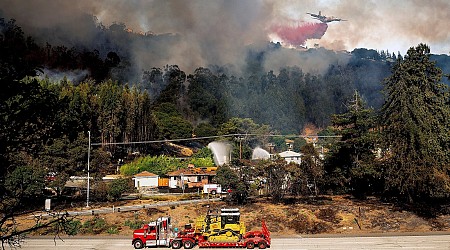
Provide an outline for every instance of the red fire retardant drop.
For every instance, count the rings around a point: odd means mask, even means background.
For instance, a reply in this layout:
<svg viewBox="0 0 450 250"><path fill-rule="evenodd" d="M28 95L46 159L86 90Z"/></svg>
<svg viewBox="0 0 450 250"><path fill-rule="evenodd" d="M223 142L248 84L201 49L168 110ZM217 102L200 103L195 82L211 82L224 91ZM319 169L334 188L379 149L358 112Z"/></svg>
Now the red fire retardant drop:
<svg viewBox="0 0 450 250"><path fill-rule="evenodd" d="M306 40L311 39L320 39L325 33L328 27L327 23L307 23L302 25L292 26L276 26L272 29L277 35L280 38L285 42L291 45L296 46L301 46L305 45Z"/></svg>

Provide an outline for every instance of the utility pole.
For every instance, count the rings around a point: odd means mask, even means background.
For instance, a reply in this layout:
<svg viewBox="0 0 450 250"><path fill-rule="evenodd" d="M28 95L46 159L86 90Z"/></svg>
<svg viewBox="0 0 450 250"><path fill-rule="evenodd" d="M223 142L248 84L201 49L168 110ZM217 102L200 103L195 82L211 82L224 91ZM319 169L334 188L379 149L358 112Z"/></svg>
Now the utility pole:
<svg viewBox="0 0 450 250"><path fill-rule="evenodd" d="M88 131L88 153L87 170L87 203L86 207L89 207L89 202L90 184L90 152L91 144L90 135L90 131Z"/></svg>
<svg viewBox="0 0 450 250"><path fill-rule="evenodd" d="M243 139L239 138L240 145L240 149L239 153L240 151L240 157L239 158L241 161L242 157L242 140Z"/></svg>
<svg viewBox="0 0 450 250"><path fill-rule="evenodd" d="M239 143L239 159L242 160L242 140L245 138L241 136L238 137Z"/></svg>

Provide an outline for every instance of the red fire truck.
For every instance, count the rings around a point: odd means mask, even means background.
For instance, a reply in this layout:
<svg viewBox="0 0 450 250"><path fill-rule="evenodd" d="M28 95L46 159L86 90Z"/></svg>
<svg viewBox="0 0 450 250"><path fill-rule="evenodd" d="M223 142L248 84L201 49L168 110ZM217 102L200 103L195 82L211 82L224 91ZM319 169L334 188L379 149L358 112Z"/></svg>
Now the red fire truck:
<svg viewBox="0 0 450 250"><path fill-rule="evenodd" d="M175 233L173 231L171 227L171 217L161 217L157 219L157 220L144 225L143 227L134 231L132 244L136 249L140 249L140 248L153 246L155 247L159 246L163 246L170 247L171 245L171 240L175 237Z"/></svg>

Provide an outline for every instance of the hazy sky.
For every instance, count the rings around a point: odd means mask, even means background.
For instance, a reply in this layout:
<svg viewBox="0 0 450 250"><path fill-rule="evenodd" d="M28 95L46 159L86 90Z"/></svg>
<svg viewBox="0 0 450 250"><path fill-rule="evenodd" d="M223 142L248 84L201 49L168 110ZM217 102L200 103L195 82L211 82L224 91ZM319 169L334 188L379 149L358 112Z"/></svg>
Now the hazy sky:
<svg viewBox="0 0 450 250"><path fill-rule="evenodd" d="M321 39L307 42L309 46L316 44L327 48L351 50L358 47L363 47L405 53L408 48L422 42L430 45L432 53L450 53L450 1L446 0L300 0L172 0L84 0L74 1L40 0L3 0L0 6L3 12L14 17L20 23L30 21L32 25L48 25L61 22L67 25L77 25L70 22L71 16L81 11L97 16L101 22L107 25L113 22L122 22L135 31L162 33L173 32L180 33L191 39L198 37L204 38L208 36L211 41L220 43L228 37L237 42L252 43L262 39L272 39L269 26L288 23L317 22L305 13L312 12L347 19L347 22L330 22L327 32Z"/></svg>
<svg viewBox="0 0 450 250"><path fill-rule="evenodd" d="M91 11L102 20L109 22L119 19L127 24L129 20L134 20L129 25L136 30L151 31L164 33L167 23L172 23L170 19L179 18L183 21L187 17L191 20L197 20L190 25L211 26L219 29L222 25L226 35L234 29L243 30L252 34L256 40L265 36L271 39L270 33L267 26L286 22L290 23L315 22L306 12L321 13L328 16L335 16L349 21L343 22L332 22L324 36L319 40L307 41L309 47L315 43L327 48L352 50L358 47L363 47L405 53L409 47L422 43L430 45L432 53L450 53L450 1L446 0L321 0L246 0L230 1L226 9L220 10L227 4L213 4L205 2L219 3L223 1L206 0L190 1L170 1L173 8L180 12L171 12L172 15L162 16L168 9L161 10L160 16L156 12L160 1L137 0L133 1L109 1L91 1L96 3ZM152 20L153 16L168 22L160 26L158 21ZM199 12L199 16L173 16L197 14ZM124 4L123 2L131 2L135 5ZM122 2L116 5L110 2ZM155 11L148 10L156 6ZM246 27L235 27L243 24ZM211 18L218 21L210 22Z"/></svg>
<svg viewBox="0 0 450 250"><path fill-rule="evenodd" d="M348 20L344 22L329 22L321 39L307 39L305 45L309 47L316 45L330 49L351 51L356 48L367 48L405 54L408 49L421 43L429 44L433 54L450 54L450 0L251 0L79 0L75 1L63 0L1 0L0 5L0 13L7 18L14 18L27 34L39 38L39 32L43 30L52 30L56 33L57 41L77 41L96 42L96 34L91 22L86 22L86 15L95 16L106 28L114 22L123 23L135 32L150 32L156 34L172 33L181 37L180 42L175 45L158 48L138 43L129 45L137 65L142 68L147 68L151 65L177 64L186 69L192 69L212 63L220 65L231 64L239 66L245 64L245 53L248 45L256 46L263 45L268 41L282 41L273 34L274 27L290 26L288 36L293 39L304 38L291 32L306 30L296 27L319 22L305 13L322 11L323 15L336 17ZM330 62L318 62L314 65L310 59L306 59L287 53L280 55L275 54L267 55L266 61L280 66L285 65L298 65L315 68L319 65L326 67ZM321 37L315 34L311 37Z"/></svg>
<svg viewBox="0 0 450 250"><path fill-rule="evenodd" d="M441 54L450 54L450 1L446 0L362 0L327 0L325 1L306 1L311 3L306 7L303 1L280 1L282 12L299 19L310 20L304 13L306 8L310 11L317 12L321 10L322 14L335 16L349 20L345 22L334 22L329 24L328 30L321 40L316 42L325 47L338 49L340 48L350 50L359 47L371 48L395 52L399 51L403 54L411 47L421 43L427 43L431 48L432 53Z"/></svg>

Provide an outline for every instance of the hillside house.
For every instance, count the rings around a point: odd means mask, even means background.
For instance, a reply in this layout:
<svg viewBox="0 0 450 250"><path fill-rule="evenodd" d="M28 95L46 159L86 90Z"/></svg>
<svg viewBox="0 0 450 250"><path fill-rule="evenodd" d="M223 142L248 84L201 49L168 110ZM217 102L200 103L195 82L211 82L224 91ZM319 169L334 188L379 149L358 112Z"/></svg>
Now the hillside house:
<svg viewBox="0 0 450 250"><path fill-rule="evenodd" d="M158 187L158 182L159 176L155 174L151 173L147 171L143 171L143 172L137 174L133 176L134 184L134 185L137 189L151 187Z"/></svg>
<svg viewBox="0 0 450 250"><path fill-rule="evenodd" d="M286 151L279 153L279 156L288 162L288 163L293 162L299 164L301 164L301 159L302 155L303 154L292 151L288 150L289 151Z"/></svg>
<svg viewBox="0 0 450 250"><path fill-rule="evenodd" d="M185 186L189 188L198 187L203 187L204 184L212 183L212 180L216 174L216 168L189 168L185 169L181 169L168 173L167 176L169 176L169 188L177 188Z"/></svg>

